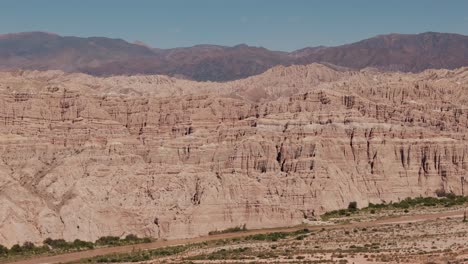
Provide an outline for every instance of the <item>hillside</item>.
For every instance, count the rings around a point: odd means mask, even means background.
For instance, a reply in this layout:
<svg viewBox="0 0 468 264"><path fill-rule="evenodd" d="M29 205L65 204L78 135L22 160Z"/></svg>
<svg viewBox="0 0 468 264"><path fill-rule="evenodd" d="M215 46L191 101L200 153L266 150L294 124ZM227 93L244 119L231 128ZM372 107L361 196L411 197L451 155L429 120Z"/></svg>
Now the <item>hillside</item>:
<svg viewBox="0 0 468 264"><path fill-rule="evenodd" d="M461 194L460 177L467 175L468 161L468 69L442 70L428 70L417 74L385 72L370 69L345 71L318 64L273 67L262 74L230 82L198 82L159 75L98 77L77 73L70 74L59 71L13 71L0 73L0 213L0 243L8 246L23 241L42 242L46 237L95 241L100 236L134 234L159 238L177 238L192 237L245 224L249 229L293 225L311 221L323 212L347 207L351 201L356 201L358 206L393 201L408 197L433 196L440 192Z"/></svg>
<svg viewBox="0 0 468 264"><path fill-rule="evenodd" d="M0 69L57 70L68 72L79 72L97 76L148 74L161 74L202 81L226 81L240 79L259 74L277 65L309 64L315 62L340 66L352 69L360 69L371 67L392 71L419 72L428 69L453 69L468 65L468 36L454 34L430 32L412 35L394 34L378 36L350 44L334 47L313 47L290 52L271 51L265 48L248 46L244 44L231 47L212 45L200 45L184 48L162 49L151 48L141 43L129 43L123 40L98 37L83 38L75 37L65 37L43 32L23 33L0 35Z"/></svg>

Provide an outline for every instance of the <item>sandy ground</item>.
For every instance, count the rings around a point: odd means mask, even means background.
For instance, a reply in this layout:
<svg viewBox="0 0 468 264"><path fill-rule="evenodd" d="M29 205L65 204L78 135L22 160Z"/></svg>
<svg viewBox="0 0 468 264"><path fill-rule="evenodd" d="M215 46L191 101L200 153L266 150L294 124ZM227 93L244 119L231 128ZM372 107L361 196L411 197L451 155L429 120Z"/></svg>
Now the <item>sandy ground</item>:
<svg viewBox="0 0 468 264"><path fill-rule="evenodd" d="M410 217L402 217L369 222L334 226L325 229L315 230L302 237L297 236L274 242L254 242L245 240L234 243L190 251L180 255L163 259L154 260L147 263L185 263L189 261L193 263L353 263L357 264L376 263L422 263L426 264L443 263L468 263L468 223L462 222L461 215L449 213L431 215L422 215Z"/></svg>
<svg viewBox="0 0 468 264"><path fill-rule="evenodd" d="M397 243L399 251L394 254L405 256L418 254L421 260L427 253L422 254L419 250L433 249L436 254L443 256L452 252L440 252L435 249L446 249L448 244L453 247L457 257L464 257L468 252L468 236L462 237L460 241L453 231L459 230L459 234L467 235L468 224L462 223L459 218L463 215L463 210L458 210L407 216L387 217L382 219L365 222L354 222L345 224L306 226L313 232L302 241L294 240L289 241L271 242L272 246L267 244L266 249L274 247L276 250L266 250L262 243L255 243L254 247L250 246L248 252L255 252L249 256L250 260L223 260L223 263L271 262L274 260L267 258L263 259L253 256L258 250L272 254L275 260L287 263L303 262L307 260L336 260L342 263L378 263L379 258L384 258L381 263L389 263L386 258L387 251L368 254L355 254L337 255L337 249L349 249L351 243L357 247L362 245L365 240L369 240L370 248L378 246L371 244L378 242L381 249L383 243L387 249L387 244L391 245L395 240L410 243L424 237L433 237L434 244L430 241L416 242L417 246ZM301 229L305 226L297 227L256 230L179 240L159 241L153 243L97 249L53 256L46 256L12 262L18 264L62 263L76 261L85 258L114 253L122 253L169 246L195 243L225 239L239 238L249 235L276 232L289 232ZM158 263L162 261L175 262L183 262L188 257L207 253L217 248L206 248L207 252L200 250L193 252L187 252L178 256L153 261L149 263ZM281 257L275 254L281 242L282 251L289 249L286 256ZM419 223L423 224L422 229L417 230L401 228L403 226L419 227ZM378 228L379 232L362 232L353 230L368 230L372 228ZM315 246L310 249L308 241L313 244L320 244L319 249ZM407 234L407 237L398 238L397 234ZM192 261L198 263L207 263L208 260ZM404 252L409 248L414 251ZM221 263L215 260L209 262ZM424 263L422 262L406 262L410 263ZM423 225L428 222L429 227ZM441 234L445 239L440 239ZM301 246L295 244L299 242Z"/></svg>

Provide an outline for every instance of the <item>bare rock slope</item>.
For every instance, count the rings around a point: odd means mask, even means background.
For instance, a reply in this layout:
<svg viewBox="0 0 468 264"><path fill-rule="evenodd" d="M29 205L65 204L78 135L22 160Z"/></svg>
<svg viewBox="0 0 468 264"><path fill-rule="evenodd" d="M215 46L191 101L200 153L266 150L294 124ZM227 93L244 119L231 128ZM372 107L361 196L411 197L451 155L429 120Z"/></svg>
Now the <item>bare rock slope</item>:
<svg viewBox="0 0 468 264"><path fill-rule="evenodd" d="M370 202L393 201L410 196L433 195L438 191L461 193L460 177L468 173L468 69L446 70L428 70L418 74L384 73L373 70L343 71L316 64L305 66L275 67L260 75L228 83L196 82L161 76L144 76L97 78L88 75L57 72L16 71L0 73L0 244L10 245L26 241L40 242L48 237L56 238L92 240L105 235L124 235L130 233L161 238L176 238L198 236L212 231L245 224L249 228L295 225L328 210L346 207L352 200L363 206Z"/></svg>

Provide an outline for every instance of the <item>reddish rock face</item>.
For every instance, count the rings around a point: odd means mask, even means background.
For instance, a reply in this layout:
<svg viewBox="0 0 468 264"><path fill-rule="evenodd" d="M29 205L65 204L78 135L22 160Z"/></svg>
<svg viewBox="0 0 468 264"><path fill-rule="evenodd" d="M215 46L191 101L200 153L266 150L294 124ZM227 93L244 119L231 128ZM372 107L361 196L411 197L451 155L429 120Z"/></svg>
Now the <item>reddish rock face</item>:
<svg viewBox="0 0 468 264"><path fill-rule="evenodd" d="M145 76L98 78L82 74L23 71L0 73L0 244L10 245L26 241L40 242L49 237L55 238L92 240L105 235L135 234L163 238L193 237L213 231L246 224L247 228L257 228L296 225L325 211L345 207L353 200L361 207L370 202L394 201L411 196L431 196L440 190L461 193L460 177L468 173L468 69L426 71L418 74L384 73L372 70L354 71L339 71L322 65L314 64L306 66L276 67L261 75L226 83L201 83L162 76Z"/></svg>

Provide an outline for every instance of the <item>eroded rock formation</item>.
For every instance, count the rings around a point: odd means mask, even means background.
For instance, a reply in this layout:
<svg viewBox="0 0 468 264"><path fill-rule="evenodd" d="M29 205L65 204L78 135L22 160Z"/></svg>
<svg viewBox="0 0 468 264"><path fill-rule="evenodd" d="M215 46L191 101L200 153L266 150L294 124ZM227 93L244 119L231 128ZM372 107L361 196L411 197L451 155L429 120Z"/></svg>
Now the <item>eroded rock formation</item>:
<svg viewBox="0 0 468 264"><path fill-rule="evenodd" d="M314 64L306 66L276 67L260 75L228 83L195 82L162 76L144 76L97 78L86 75L57 72L16 71L0 73L0 244L10 245L26 241L40 242L48 237L56 238L92 240L105 235L124 235L129 233L160 238L176 238L198 236L212 231L245 224L250 228L295 225L324 211L346 207L351 200L364 207L368 202L395 201L409 196L434 195L437 190L461 193L460 177L468 174L468 69L448 70L430 70L417 74L385 73L372 70L341 71Z"/></svg>

